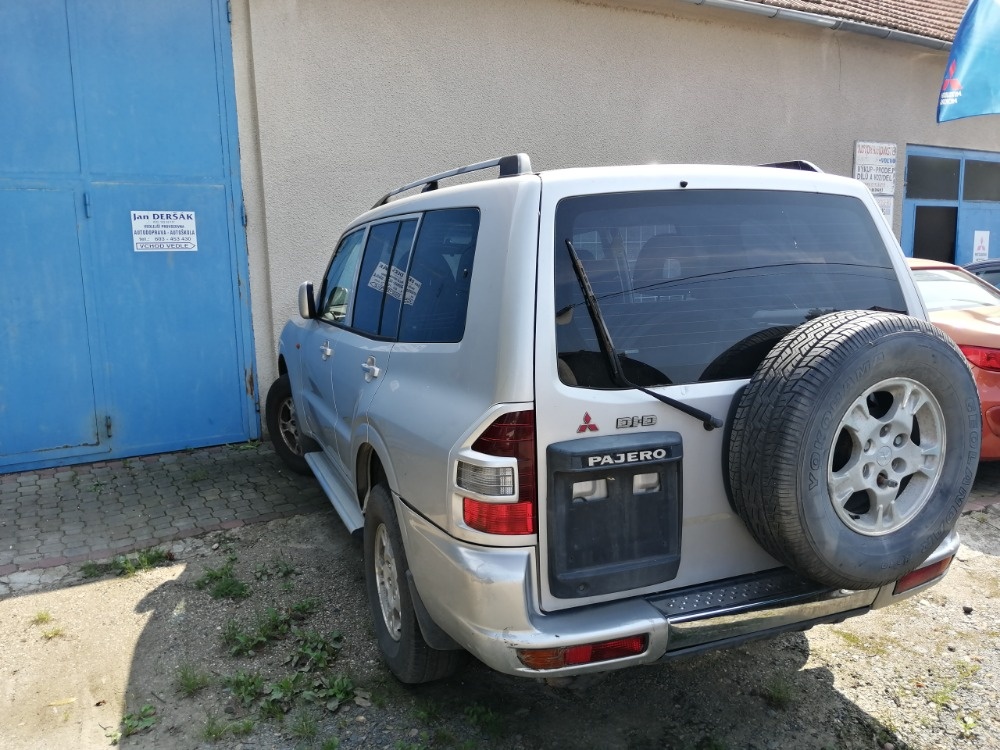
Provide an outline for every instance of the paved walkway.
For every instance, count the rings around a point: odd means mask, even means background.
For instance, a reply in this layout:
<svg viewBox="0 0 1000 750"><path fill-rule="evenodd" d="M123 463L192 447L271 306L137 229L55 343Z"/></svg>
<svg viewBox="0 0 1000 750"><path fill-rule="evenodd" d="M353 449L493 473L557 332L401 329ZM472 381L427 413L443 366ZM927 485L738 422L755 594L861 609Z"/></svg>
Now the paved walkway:
<svg viewBox="0 0 1000 750"><path fill-rule="evenodd" d="M314 479L289 472L267 443L246 443L151 456L0 475L0 595L9 592L9 577L23 571L58 568L88 561L96 561L186 537L292 515L330 509L330 504Z"/></svg>
<svg viewBox="0 0 1000 750"><path fill-rule="evenodd" d="M267 443L230 445L176 453L0 475L0 596L21 589L22 585L44 583L47 571L57 578L69 567L86 561L97 561L191 536L271 520L275 518L330 509L330 505L314 479L289 472ZM975 511L1000 502L1000 462L981 465L966 511Z"/></svg>

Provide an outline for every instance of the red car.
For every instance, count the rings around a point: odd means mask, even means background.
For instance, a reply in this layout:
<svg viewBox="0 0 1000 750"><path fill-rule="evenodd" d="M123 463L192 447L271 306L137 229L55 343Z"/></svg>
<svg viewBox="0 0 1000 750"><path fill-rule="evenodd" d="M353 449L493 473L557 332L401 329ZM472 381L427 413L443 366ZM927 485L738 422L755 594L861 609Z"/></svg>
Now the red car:
<svg viewBox="0 0 1000 750"><path fill-rule="evenodd" d="M1000 290L984 282L956 265L924 259L907 258L908 265L933 323L949 335L965 355L970 364L978 387L982 412L982 431L981 460L1000 460Z"/></svg>

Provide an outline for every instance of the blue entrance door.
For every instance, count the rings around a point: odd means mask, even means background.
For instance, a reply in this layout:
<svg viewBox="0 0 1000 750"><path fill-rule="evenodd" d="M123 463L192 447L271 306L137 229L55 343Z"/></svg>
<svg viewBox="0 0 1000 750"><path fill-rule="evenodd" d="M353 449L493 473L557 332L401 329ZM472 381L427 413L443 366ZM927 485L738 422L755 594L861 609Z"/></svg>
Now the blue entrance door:
<svg viewBox="0 0 1000 750"><path fill-rule="evenodd" d="M960 207L955 257L957 264L964 265L977 260L984 260L988 257L1000 257L1000 203L980 203L966 202Z"/></svg>
<svg viewBox="0 0 1000 750"><path fill-rule="evenodd" d="M0 292L0 472L107 456L126 456L244 440L258 435L245 244L242 232L230 38L224 0L36 0L0 4L0 143Z"/></svg>

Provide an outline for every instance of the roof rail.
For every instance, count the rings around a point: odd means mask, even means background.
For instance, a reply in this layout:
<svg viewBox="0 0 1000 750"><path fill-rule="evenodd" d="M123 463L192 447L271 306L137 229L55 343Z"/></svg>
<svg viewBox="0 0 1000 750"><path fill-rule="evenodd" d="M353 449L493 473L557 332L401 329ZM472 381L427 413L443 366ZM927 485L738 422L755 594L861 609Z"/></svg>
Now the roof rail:
<svg viewBox="0 0 1000 750"><path fill-rule="evenodd" d="M777 162L757 165L757 166L805 171L809 171L813 172L822 173L822 170L812 163L804 160L791 160L789 161Z"/></svg>
<svg viewBox="0 0 1000 750"><path fill-rule="evenodd" d="M391 197L414 188L423 186L422 193L437 189L439 180L475 171L498 167L500 171L499 178L532 173L529 155L522 153L517 154L468 165L437 174L429 176L397 188L384 195L372 208L376 208L387 203Z"/></svg>

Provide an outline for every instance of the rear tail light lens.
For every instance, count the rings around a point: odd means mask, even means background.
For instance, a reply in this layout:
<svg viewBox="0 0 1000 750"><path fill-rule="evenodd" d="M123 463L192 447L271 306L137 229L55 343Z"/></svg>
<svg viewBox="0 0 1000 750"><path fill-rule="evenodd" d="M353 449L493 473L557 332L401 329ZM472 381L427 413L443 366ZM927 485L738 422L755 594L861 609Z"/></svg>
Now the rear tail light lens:
<svg viewBox="0 0 1000 750"><path fill-rule="evenodd" d="M554 669L613 660L644 653L648 644L648 635L644 634L618 639L562 648L542 649L518 649L518 659L527 667L540 670Z"/></svg>
<svg viewBox="0 0 1000 750"><path fill-rule="evenodd" d="M533 411L519 411L500 416L486 429L472 445L474 451L496 457L516 459L517 495L514 490L514 469L510 467L481 467L462 460L458 463L457 484L461 487L485 496L496 497L496 501L486 501L467 497L463 498L463 520L471 528L491 534L511 535L532 534L536 532L537 502L535 468L535 424Z"/></svg>
<svg viewBox="0 0 1000 750"><path fill-rule="evenodd" d="M472 528L486 533L504 535L522 535L535 533L535 504L525 501L513 503L504 503L484 502L465 497L463 501L463 518L466 524Z"/></svg>
<svg viewBox="0 0 1000 750"><path fill-rule="evenodd" d="M954 556L949 556L938 562L918 569L904 576L897 581L894 588L894 595L900 594L917 587L943 574L949 567Z"/></svg>
<svg viewBox="0 0 1000 750"><path fill-rule="evenodd" d="M971 364L982 369L996 371L1000 371L1000 349L996 349L984 347L967 345L960 345L959 348Z"/></svg>

